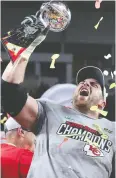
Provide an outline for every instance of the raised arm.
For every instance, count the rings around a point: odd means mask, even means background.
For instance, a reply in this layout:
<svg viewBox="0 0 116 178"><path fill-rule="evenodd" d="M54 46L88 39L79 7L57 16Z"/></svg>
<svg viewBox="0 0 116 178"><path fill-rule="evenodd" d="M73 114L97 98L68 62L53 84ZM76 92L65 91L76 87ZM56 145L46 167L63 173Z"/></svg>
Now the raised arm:
<svg viewBox="0 0 116 178"><path fill-rule="evenodd" d="M34 50L36 46L40 44L46 37L48 30L48 28L47 28L41 32L26 49L20 55L15 61L14 63L10 62L6 68L2 76L1 91L2 89L2 103L4 107L6 112L7 112L15 119L25 128L30 129L32 129L36 120L38 113L39 115L38 109L38 105L35 99L29 96L28 95L25 89L23 88L21 83L25 80L24 79L26 69L30 56Z"/></svg>

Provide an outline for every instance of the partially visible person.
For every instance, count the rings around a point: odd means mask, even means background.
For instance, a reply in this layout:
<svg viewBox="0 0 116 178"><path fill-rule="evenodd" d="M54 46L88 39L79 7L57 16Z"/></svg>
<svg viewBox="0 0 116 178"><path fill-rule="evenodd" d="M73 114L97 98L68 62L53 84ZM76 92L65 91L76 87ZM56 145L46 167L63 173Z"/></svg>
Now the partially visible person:
<svg viewBox="0 0 116 178"><path fill-rule="evenodd" d="M0 144L3 143L5 143L6 142L5 133L4 131L0 131Z"/></svg>
<svg viewBox="0 0 116 178"><path fill-rule="evenodd" d="M10 117L6 122L5 125L5 129L6 143L1 144L1 177L4 178L26 178L32 160L34 148L35 146L35 136L33 133L21 128L20 124L17 123L14 119Z"/></svg>

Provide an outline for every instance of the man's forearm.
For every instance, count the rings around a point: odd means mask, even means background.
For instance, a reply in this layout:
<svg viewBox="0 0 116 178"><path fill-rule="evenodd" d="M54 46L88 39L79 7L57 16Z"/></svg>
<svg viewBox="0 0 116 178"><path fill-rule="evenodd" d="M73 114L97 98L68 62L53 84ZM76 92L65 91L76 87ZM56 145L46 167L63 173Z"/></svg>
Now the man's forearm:
<svg viewBox="0 0 116 178"><path fill-rule="evenodd" d="M26 69L29 59L30 56L25 57L21 56L13 63L11 61L7 66L2 76L2 78L3 80L8 82L11 83L19 84L23 82L24 80L25 73Z"/></svg>
<svg viewBox="0 0 116 178"><path fill-rule="evenodd" d="M42 43L45 39L49 30L49 26L44 29L42 24L42 30L38 25L38 31L36 31L36 34L31 36L32 39L30 41L29 37L27 38L24 36L24 42L26 38L26 48L22 47L23 49L24 50L19 52L21 52L20 56L15 59L15 57L10 54L10 56L12 59L13 63L11 62L9 63L4 72L2 76L1 87L1 93L3 106L6 112L8 113L20 123L23 127L31 130L33 128L38 117L38 105L35 99L31 97L28 95L26 89L19 83L22 83L24 80L25 73L26 69L30 56L33 52L36 47ZM5 46L8 48L7 50L9 54L9 46ZM5 41L4 44L5 45L6 45ZM19 49L18 47L17 51ZM32 40L33 38L33 42Z"/></svg>

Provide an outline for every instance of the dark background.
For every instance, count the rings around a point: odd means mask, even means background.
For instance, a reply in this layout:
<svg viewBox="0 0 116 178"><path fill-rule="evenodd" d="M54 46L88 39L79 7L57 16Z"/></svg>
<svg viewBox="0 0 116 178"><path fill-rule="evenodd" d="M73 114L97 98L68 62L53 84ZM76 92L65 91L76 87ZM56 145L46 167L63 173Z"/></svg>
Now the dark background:
<svg viewBox="0 0 116 178"><path fill-rule="evenodd" d="M65 31L58 33L50 32L47 37L47 38L40 46L36 48L35 52L32 56L27 68L25 80L25 86L30 94L31 95L36 98L40 97L43 92L53 85L57 83L64 83L68 82L71 83L75 83L75 76L77 71L82 67L89 65L93 65L100 68L102 71L107 70L109 71L109 75L105 76L106 84L106 88L108 93L107 104L105 110L108 110L108 114L107 118L112 121L116 120L115 119L115 89L109 90L110 85L114 80L111 76L111 71L113 72L115 69L115 1L102 1L100 9L95 9L95 1L88 2L90 1L83 2L77 1L70 1L72 2L67 2L72 14L71 22L69 26ZM24 17L35 13L40 7L42 3L37 1L35 2L28 2L17 1L13 2L1 1L1 35L8 31L14 27L20 24ZM55 53L60 53L60 58L56 62L56 68L52 70L49 68L51 61L50 56ZM1 70L3 72L9 60L3 47L1 47L3 61L1 65ZM97 30L96 31L94 27L102 16L103 18ZM104 55L110 54L109 53L113 56L109 60L104 59ZM115 177L113 172L112 178Z"/></svg>

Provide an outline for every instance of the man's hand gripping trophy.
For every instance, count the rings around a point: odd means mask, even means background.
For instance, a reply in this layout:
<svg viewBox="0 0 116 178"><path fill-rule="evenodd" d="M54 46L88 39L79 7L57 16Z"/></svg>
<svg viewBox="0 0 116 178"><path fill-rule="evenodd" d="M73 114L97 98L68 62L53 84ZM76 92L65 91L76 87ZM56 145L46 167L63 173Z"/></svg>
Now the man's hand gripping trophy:
<svg viewBox="0 0 116 178"><path fill-rule="evenodd" d="M14 29L10 31L2 38L2 42L6 49L10 57L12 62L14 65L15 66L19 63L22 58L23 58L26 60L28 60L30 56L36 47L45 40L46 37L49 30L49 23L47 22L43 24L40 20L37 19L40 19L35 16L37 15L32 15L30 16L25 18L21 23L20 27Z"/></svg>

